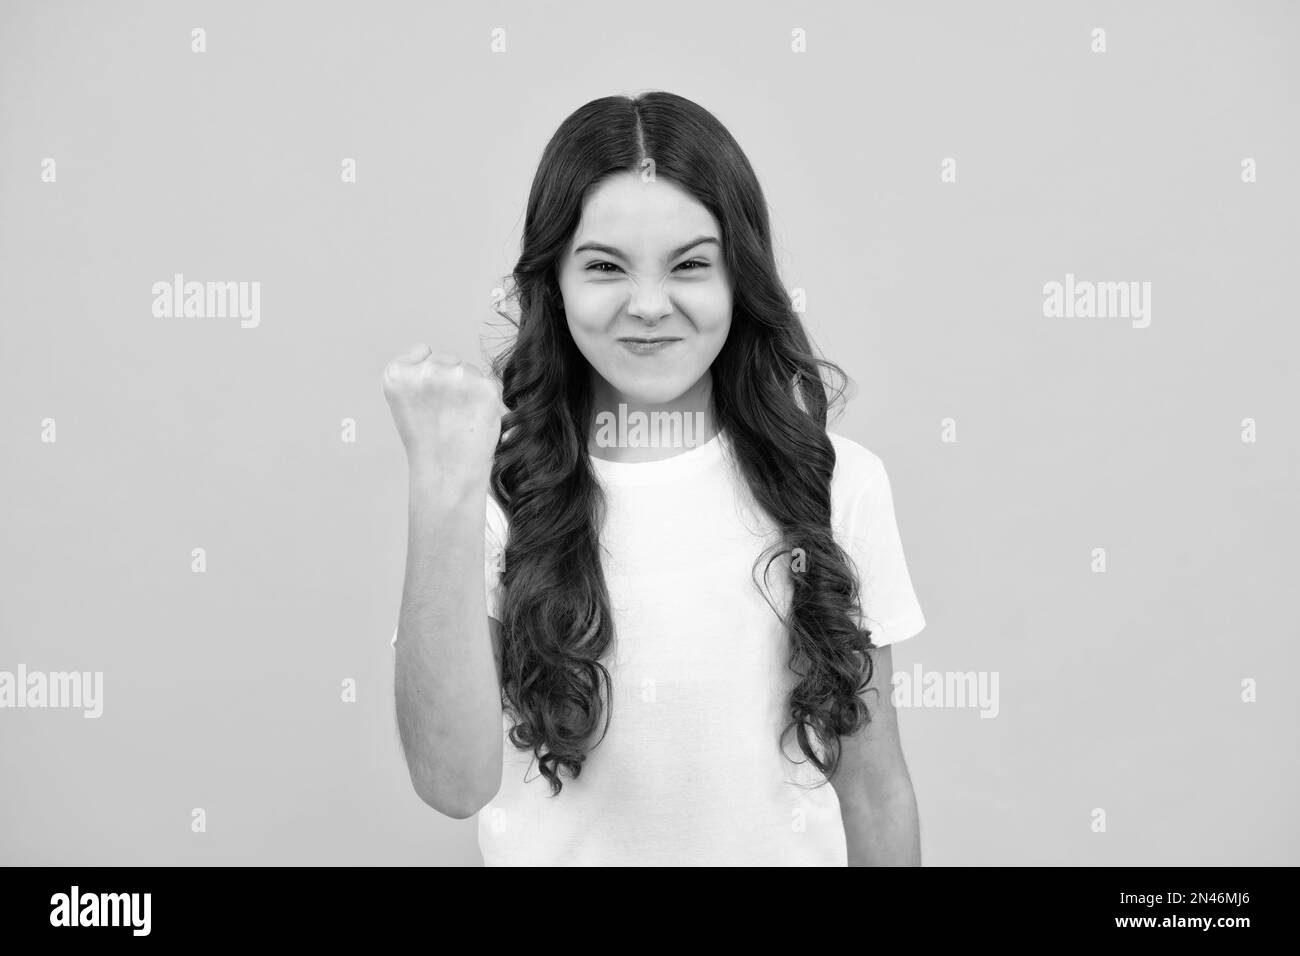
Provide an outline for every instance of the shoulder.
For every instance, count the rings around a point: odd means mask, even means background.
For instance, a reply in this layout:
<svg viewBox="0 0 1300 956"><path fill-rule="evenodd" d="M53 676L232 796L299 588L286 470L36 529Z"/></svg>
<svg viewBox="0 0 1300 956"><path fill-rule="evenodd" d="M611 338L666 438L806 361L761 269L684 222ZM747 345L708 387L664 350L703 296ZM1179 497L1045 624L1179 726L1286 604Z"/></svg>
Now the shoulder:
<svg viewBox="0 0 1300 956"><path fill-rule="evenodd" d="M885 467L881 458L859 442L840 434L827 430L836 454L836 460L832 481L832 491L835 496L853 499L877 483L885 474Z"/></svg>
<svg viewBox="0 0 1300 956"><path fill-rule="evenodd" d="M486 503L486 524L488 531L502 539L509 524L508 517L504 508L497 499L493 490L489 488Z"/></svg>

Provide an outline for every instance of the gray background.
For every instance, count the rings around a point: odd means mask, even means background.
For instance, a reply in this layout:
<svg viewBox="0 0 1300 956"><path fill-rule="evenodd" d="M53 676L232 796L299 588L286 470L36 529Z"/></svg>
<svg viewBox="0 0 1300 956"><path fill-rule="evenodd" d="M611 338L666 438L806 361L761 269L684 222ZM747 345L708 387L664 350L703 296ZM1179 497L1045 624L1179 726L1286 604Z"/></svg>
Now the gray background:
<svg viewBox="0 0 1300 956"><path fill-rule="evenodd" d="M998 671L1001 712L907 709L900 714L929 864L1297 864L1297 623L1289 588L1297 578L1296 263L1300 12L1290 3L687 3L593 3L31 3L0 5L0 501L0 669L104 671L104 714L0 709L0 862L52 864L478 864L475 822L444 819L419 801L406 779L392 711L392 650L405 550L405 462L379 386L383 363L417 340L473 358L497 339L489 298L513 264L529 185L544 142L569 112L598 95L669 89L711 108L744 146L767 192L785 284L807 290L810 331L859 386L836 428L883 457L927 630L894 650L897 670ZM237 319L154 318L151 285L177 272L191 279L262 282L261 327L242 330ZM1082 279L1152 282L1152 322L1044 318L1042 286L1070 272ZM1241 158L1257 159L1258 183L1241 183ZM357 159L358 182L340 183L342 158ZM790 52L792 28L808 31L808 53ZM207 548L207 573L190 572L193 547ZM190 832L191 808L207 810L207 833ZM506 29L507 53L488 51L493 27ZM957 159L957 183L939 182L943 158ZM39 441L44 417L57 419L57 444ZM1108 52L1090 52L1092 28L1106 28ZM1258 680L1258 703L1240 701L1242 679ZM194 26L207 29L207 53L190 52ZM340 682L358 681L358 702L340 702ZM942 419L956 419L958 442L940 442ZM1240 441L1244 417L1258 421L1258 442ZM57 183L40 182L44 157L57 160ZM345 417L358 421L355 445L339 440ZM1091 572L1094 547L1106 548L1108 572Z"/></svg>

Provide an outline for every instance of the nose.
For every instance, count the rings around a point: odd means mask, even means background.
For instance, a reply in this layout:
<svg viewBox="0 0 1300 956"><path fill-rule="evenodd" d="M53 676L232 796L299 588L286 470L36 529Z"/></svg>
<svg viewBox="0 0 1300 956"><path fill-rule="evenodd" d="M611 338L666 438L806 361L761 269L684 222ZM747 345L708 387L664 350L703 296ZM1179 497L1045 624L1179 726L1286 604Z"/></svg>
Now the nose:
<svg viewBox="0 0 1300 956"><path fill-rule="evenodd" d="M628 307L629 314L645 322L656 323L672 313L672 305L661 283L651 282L636 285L631 295Z"/></svg>

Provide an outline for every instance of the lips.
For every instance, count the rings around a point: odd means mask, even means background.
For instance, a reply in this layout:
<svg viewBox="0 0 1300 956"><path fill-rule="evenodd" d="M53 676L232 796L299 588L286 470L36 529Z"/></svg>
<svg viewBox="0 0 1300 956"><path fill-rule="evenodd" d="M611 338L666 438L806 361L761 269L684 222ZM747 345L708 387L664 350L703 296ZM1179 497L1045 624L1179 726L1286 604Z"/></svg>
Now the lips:
<svg viewBox="0 0 1300 956"><path fill-rule="evenodd" d="M682 339L669 337L656 337L654 338L622 338L618 340L623 347L634 354L650 354L664 350Z"/></svg>

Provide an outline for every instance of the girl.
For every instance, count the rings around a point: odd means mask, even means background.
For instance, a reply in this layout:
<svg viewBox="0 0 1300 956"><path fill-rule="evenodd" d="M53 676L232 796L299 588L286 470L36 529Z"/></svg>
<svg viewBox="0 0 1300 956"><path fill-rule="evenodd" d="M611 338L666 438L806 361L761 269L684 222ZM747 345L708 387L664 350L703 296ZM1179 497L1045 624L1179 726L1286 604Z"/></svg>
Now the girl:
<svg viewBox="0 0 1300 956"><path fill-rule="evenodd" d="M776 270L765 198L744 152L714 116L688 99L659 92L591 101L565 120L544 151L531 190L513 286L520 308L515 341L494 363L494 377L419 345L385 369L385 392L408 455L410 485L408 557L396 646L395 694L400 734L413 786L429 806L456 818L476 814L486 865L798 865L919 864L918 814L890 700L891 644L915 635L925 624L906 569L884 466L867 448L827 430L828 408L843 392L839 367L815 356Z"/></svg>

